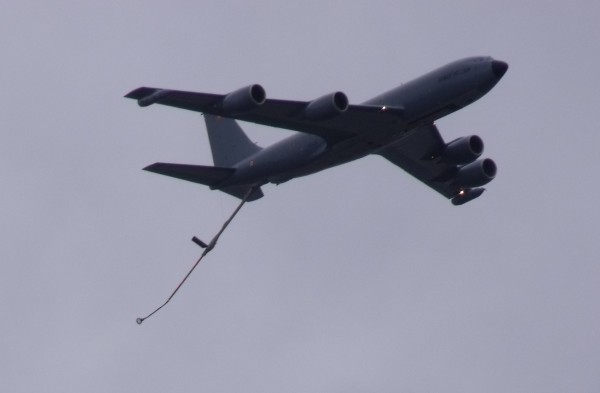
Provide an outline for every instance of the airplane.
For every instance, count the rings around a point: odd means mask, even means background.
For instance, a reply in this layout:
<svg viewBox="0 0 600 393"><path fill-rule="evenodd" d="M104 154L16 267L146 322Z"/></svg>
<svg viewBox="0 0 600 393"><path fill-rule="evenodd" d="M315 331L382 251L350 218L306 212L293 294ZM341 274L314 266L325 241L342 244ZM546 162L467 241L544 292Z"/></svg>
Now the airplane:
<svg viewBox="0 0 600 393"><path fill-rule="evenodd" d="M143 87L131 91L125 97L135 99L141 107L159 104L203 113L215 166L157 163L147 166L145 170L205 185L244 200L252 201L263 197L261 186L269 183L280 184L295 178L308 175L373 154L382 156L450 200L455 205L461 205L480 196L485 189L481 187L495 178L498 169L491 158L480 159L484 147L482 139L476 135L462 137L445 143L434 122L476 101L492 89L508 70L508 64L488 56L477 56L454 61L358 105L349 104L347 96L339 90L311 101L299 101L268 99L264 88L258 84L249 85L225 95ZM236 120L298 131L292 135L265 148L260 147L250 140Z"/></svg>

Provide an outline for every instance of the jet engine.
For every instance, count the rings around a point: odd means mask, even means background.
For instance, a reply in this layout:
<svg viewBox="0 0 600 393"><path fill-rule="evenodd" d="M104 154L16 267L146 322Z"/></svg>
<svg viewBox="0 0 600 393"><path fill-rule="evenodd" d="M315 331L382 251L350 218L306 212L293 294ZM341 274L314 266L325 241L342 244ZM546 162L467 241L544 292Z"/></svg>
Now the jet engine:
<svg viewBox="0 0 600 393"><path fill-rule="evenodd" d="M461 165L470 163L477 159L482 154L484 147L482 139L475 135L462 137L455 140L447 144L441 156L441 160L446 163L453 165Z"/></svg>
<svg viewBox="0 0 600 393"><path fill-rule="evenodd" d="M253 84L234 91L225 96L222 102L222 108L226 115L231 115L242 114L250 111L254 109L265 102L266 98L266 93L263 87L257 84Z"/></svg>
<svg viewBox="0 0 600 393"><path fill-rule="evenodd" d="M455 178L455 183L461 187L478 187L486 184L495 178L497 170L496 165L492 159L487 158L485 159L476 161L459 168Z"/></svg>
<svg viewBox="0 0 600 393"><path fill-rule="evenodd" d="M304 113L307 119L316 121L329 119L338 115L346 111L349 103L347 96L342 92L335 92L323 96L312 101L306 106Z"/></svg>
<svg viewBox="0 0 600 393"><path fill-rule="evenodd" d="M461 190L455 197L453 197L451 201L453 205L457 206L462 205L480 196L485 190L484 188L472 188L470 189Z"/></svg>

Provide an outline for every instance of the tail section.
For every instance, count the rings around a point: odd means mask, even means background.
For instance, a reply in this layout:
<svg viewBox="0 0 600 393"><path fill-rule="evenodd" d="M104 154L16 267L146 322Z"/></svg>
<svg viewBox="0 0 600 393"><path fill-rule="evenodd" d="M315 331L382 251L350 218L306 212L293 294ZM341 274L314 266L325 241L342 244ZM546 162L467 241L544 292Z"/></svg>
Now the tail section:
<svg viewBox="0 0 600 393"><path fill-rule="evenodd" d="M243 199L248 191L249 186L231 186L218 189L221 191L238 198ZM260 187L254 187L252 193L248 196L246 200L250 202L250 201L254 201L263 197L264 195Z"/></svg>
<svg viewBox="0 0 600 393"><path fill-rule="evenodd" d="M218 186L235 174L235 165L246 158L260 151L262 149L250 140L235 120L206 114L204 114L215 167L206 166L164 163L157 163L147 166L144 170L208 186L212 189L217 189L240 199L244 198L252 185L233 185L222 187ZM253 193L245 200L252 201L262 198L263 194L259 187L254 187Z"/></svg>
<svg viewBox="0 0 600 393"><path fill-rule="evenodd" d="M239 162L261 150L261 148L250 140L235 120L207 114L204 114L208 135L213 157L214 164L218 167L230 168Z"/></svg>
<svg viewBox="0 0 600 393"><path fill-rule="evenodd" d="M196 183L199 183L213 188L231 176L236 170L232 168L211 167L207 166L164 163L155 163L144 168L144 170Z"/></svg>
<svg viewBox="0 0 600 393"><path fill-rule="evenodd" d="M212 189L218 189L233 196L242 199L247 193L250 186L241 185L239 186L230 186L222 188L218 188L218 185L234 174L235 168L214 167L195 165L160 163L155 163L144 168L144 170L184 180L209 186ZM260 188L256 187L252 193L247 199L247 201L253 201L261 198L263 194Z"/></svg>

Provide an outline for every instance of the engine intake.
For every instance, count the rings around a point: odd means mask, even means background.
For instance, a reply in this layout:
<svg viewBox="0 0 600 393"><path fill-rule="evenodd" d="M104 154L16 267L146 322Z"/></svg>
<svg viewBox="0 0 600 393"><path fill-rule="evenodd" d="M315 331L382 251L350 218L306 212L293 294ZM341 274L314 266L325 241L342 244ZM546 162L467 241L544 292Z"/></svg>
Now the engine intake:
<svg viewBox="0 0 600 393"><path fill-rule="evenodd" d="M222 108L226 115L231 115L242 114L250 111L254 109L265 102L266 98L266 93L263 87L257 83L234 91L225 96L222 103Z"/></svg>
<svg viewBox="0 0 600 393"><path fill-rule="evenodd" d="M456 174L455 183L461 187L477 187L482 186L493 180L496 175L497 169L496 165L492 159L487 158L485 159L476 161L461 167Z"/></svg>
<svg viewBox="0 0 600 393"><path fill-rule="evenodd" d="M346 111L348 107L349 103L347 96L342 92L336 92L325 95L310 102L306 107L304 113L307 119L317 121L332 118Z"/></svg>
<svg viewBox="0 0 600 393"><path fill-rule="evenodd" d="M441 156L441 160L452 165L461 165L470 163L477 159L482 153L484 149L484 145L482 139L476 135L471 135L473 136L461 137L447 144Z"/></svg>

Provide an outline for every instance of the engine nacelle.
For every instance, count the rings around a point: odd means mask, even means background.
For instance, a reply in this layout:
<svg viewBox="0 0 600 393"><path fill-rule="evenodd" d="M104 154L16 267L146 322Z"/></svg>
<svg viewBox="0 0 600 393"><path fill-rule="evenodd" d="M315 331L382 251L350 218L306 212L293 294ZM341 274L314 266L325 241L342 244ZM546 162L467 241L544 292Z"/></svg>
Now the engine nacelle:
<svg viewBox="0 0 600 393"><path fill-rule="evenodd" d="M478 187L484 185L493 180L496 175L497 169L496 165L493 160L487 158L485 159L476 161L461 167L456 174L455 181L458 186L470 188L471 187Z"/></svg>
<svg viewBox="0 0 600 393"><path fill-rule="evenodd" d="M480 196L485 190L484 188L473 188L469 189L461 190L456 196L451 199L452 204L456 206L464 204Z"/></svg>
<svg viewBox="0 0 600 393"><path fill-rule="evenodd" d="M441 156L441 160L452 165L461 165L470 163L476 160L483 152L484 146L482 139L475 135L462 137L455 140L447 144Z"/></svg>
<svg viewBox="0 0 600 393"><path fill-rule="evenodd" d="M234 91L225 96L222 102L222 108L226 115L231 115L242 114L250 111L254 109L265 102L266 98L266 93L263 87L257 84L253 84Z"/></svg>
<svg viewBox="0 0 600 393"><path fill-rule="evenodd" d="M335 92L323 96L310 102L306 107L304 113L307 119L317 121L332 118L346 111L349 103L347 96L342 92Z"/></svg>

